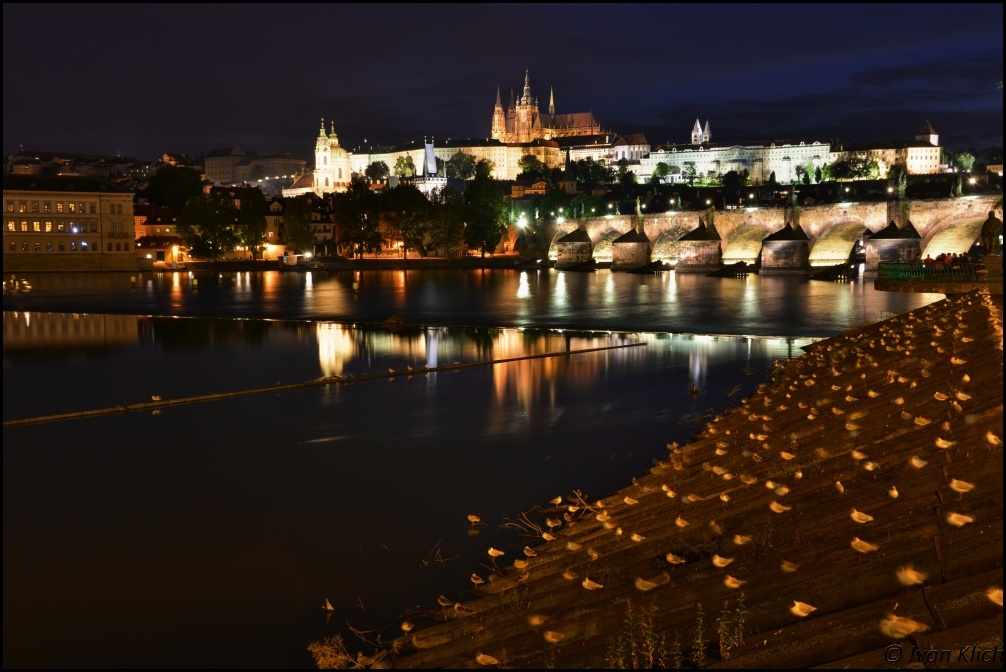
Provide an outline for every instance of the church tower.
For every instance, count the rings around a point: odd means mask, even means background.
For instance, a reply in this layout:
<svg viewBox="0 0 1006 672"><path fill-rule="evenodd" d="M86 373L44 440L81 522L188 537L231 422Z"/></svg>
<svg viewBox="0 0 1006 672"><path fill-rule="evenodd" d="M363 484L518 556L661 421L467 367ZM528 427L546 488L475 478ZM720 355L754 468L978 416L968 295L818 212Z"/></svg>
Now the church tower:
<svg viewBox="0 0 1006 672"><path fill-rule="evenodd" d="M316 140L315 160L314 183L316 190L320 188L322 189L326 186L331 187L332 180L330 159L331 159L330 145L328 136L325 130L324 120L322 117L319 134Z"/></svg>
<svg viewBox="0 0 1006 672"><path fill-rule="evenodd" d="M702 130L699 119L697 118L693 127L691 134L691 144L698 145L702 143Z"/></svg>
<svg viewBox="0 0 1006 672"><path fill-rule="evenodd" d="M498 87L491 129L491 138L498 140L503 140L506 132L506 117L501 103L500 92Z"/></svg>
<svg viewBox="0 0 1006 672"><path fill-rule="evenodd" d="M514 131L515 137L513 141L520 143L525 143L533 140L532 130L536 119L538 115L537 104L532 98L529 81L529 71L526 70L525 80L523 92L518 101L516 109L516 117Z"/></svg>
<svg viewBox="0 0 1006 672"><path fill-rule="evenodd" d="M549 114L550 117L555 117L554 95L554 91L550 86Z"/></svg>
<svg viewBox="0 0 1006 672"><path fill-rule="evenodd" d="M928 120L916 136L916 140L930 143L934 146L938 146L938 135Z"/></svg>
<svg viewBox="0 0 1006 672"><path fill-rule="evenodd" d="M319 196L330 193L346 192L351 180L351 166L349 154L346 150L340 147L338 137L334 130L334 122L331 122L329 134L325 130L324 119L322 119L319 134L316 140L315 161L315 169L313 175L313 190Z"/></svg>
<svg viewBox="0 0 1006 672"><path fill-rule="evenodd" d="M707 119L702 135L702 143L711 143L711 133L709 121Z"/></svg>

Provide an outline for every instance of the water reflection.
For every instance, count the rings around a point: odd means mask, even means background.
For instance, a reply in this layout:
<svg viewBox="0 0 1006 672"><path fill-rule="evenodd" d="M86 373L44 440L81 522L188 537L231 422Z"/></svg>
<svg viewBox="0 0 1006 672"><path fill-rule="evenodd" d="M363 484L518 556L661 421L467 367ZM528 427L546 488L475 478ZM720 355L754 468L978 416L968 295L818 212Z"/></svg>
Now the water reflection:
<svg viewBox="0 0 1006 672"><path fill-rule="evenodd" d="M471 539L466 515L475 512L494 524L573 488L600 497L648 467L670 441L685 441L698 427L691 419L729 405L725 393L740 383L748 393L779 358L807 343L809 339L708 338L661 333L497 328L400 328L276 321L115 317L85 316L99 334L113 324L135 325L122 344L94 355L79 331L74 349L35 335L45 322L52 333L75 318L5 313L4 419L150 400L151 393L168 398L316 379L325 375L364 375L414 367L417 375L317 387L168 408L159 414L136 414L4 429L5 577L5 632L5 667L144 667L151 659L170 667L306 667L305 642L344 632L347 623L362 629L385 627L405 610L455 584L451 599L461 599L489 544L516 554L527 541L492 526ZM644 346L464 368L454 373L419 375L421 367L525 357L627 343ZM52 637L51 604L87 604L90 616L56 639ZM434 547L455 560L432 573L420 565ZM337 610L328 622L317 607L327 596ZM16 346L28 340L48 345L30 352ZM695 382L704 389L696 400L688 392Z"/></svg>
<svg viewBox="0 0 1006 672"><path fill-rule="evenodd" d="M114 315L14 312L3 312L3 351L81 348L106 348L124 346L138 341L138 317Z"/></svg>
<svg viewBox="0 0 1006 672"><path fill-rule="evenodd" d="M744 279L711 278L698 274L635 275L601 270L594 273L566 273L553 270L534 271L497 270L383 271L324 273L143 273L133 276L126 274L28 274L34 290L26 295L4 295L4 310L187 315L195 317L248 317L382 323L393 317L415 324L631 329L700 333L802 336L834 335L853 325L912 309L939 299L942 295L876 292L869 281L842 283L810 281L798 276L748 276Z"/></svg>

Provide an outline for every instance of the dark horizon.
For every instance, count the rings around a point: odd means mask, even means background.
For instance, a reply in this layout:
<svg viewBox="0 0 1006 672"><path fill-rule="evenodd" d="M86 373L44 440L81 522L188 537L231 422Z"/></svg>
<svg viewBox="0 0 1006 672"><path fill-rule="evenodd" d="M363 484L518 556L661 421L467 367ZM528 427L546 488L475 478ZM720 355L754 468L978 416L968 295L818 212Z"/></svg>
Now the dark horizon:
<svg viewBox="0 0 1006 672"><path fill-rule="evenodd" d="M952 150L1002 146L1002 4L928 4L908 13L899 5L715 5L543 5L415 6L215 5L4 5L4 153L26 150L157 158L164 152L198 155L235 145L260 154L290 154L310 161L320 118L333 121L343 147L402 144L428 137L488 137L497 87L504 102L522 90L525 70L543 113L553 90L558 114L591 110L604 128L620 134L643 133L652 146L687 142L694 119L710 122L715 143L739 143L788 138L855 142L911 140L928 119L940 136L940 145Z"/></svg>

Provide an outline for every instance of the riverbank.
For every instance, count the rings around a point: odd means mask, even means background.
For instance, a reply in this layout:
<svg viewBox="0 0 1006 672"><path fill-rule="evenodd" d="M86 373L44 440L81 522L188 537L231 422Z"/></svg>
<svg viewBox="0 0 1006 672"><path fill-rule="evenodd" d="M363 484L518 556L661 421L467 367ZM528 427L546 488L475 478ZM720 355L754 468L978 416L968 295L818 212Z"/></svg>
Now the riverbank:
<svg viewBox="0 0 1006 672"><path fill-rule="evenodd" d="M421 596L423 606L401 628L407 632L363 662L400 667L646 667L662 665L694 667L907 666L912 650L934 652L1002 648L1002 304L974 291L812 345L802 357L779 364L773 380L733 410L714 419L685 446L670 445L667 457L623 490L601 499L573 491L528 513L521 545L490 550L472 580L474 600L439 604L436 595Z"/></svg>

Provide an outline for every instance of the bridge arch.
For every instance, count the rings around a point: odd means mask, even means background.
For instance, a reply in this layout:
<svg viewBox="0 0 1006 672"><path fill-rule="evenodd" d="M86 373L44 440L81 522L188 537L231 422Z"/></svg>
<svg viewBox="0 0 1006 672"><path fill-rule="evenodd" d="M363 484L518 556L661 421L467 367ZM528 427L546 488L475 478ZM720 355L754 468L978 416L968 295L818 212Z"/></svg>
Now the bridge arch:
<svg viewBox="0 0 1006 672"><path fill-rule="evenodd" d="M594 247L593 257L596 262L604 262L609 263L612 261L613 249L613 241L622 235L621 232L612 229L605 232L599 237Z"/></svg>
<svg viewBox="0 0 1006 672"><path fill-rule="evenodd" d="M977 216L973 213L962 213L947 218L932 226L921 243L921 254L923 258L930 256L934 257L946 253L967 254L976 241L980 238L983 225L986 217Z"/></svg>
<svg viewBox="0 0 1006 672"><path fill-rule="evenodd" d="M725 243L722 255L722 264L727 265L742 262L753 264L759 260L762 248L762 242L769 234L768 229L760 225L746 223L739 226Z"/></svg>
<svg viewBox="0 0 1006 672"><path fill-rule="evenodd" d="M677 224L659 234L654 242L651 254L651 260L664 262L673 265L677 263L680 246L679 240L683 236L695 228L681 224Z"/></svg>
<svg viewBox="0 0 1006 672"><path fill-rule="evenodd" d="M810 267L831 266L844 263L848 261L854 246L868 229L864 223L858 220L849 220L830 225L823 229L818 236L811 240L808 260Z"/></svg>
<svg viewBox="0 0 1006 672"><path fill-rule="evenodd" d="M567 224L557 226L557 229L551 240L548 248L547 257L550 261L556 261L558 257L557 248L557 241L578 227L573 223L567 223Z"/></svg>

